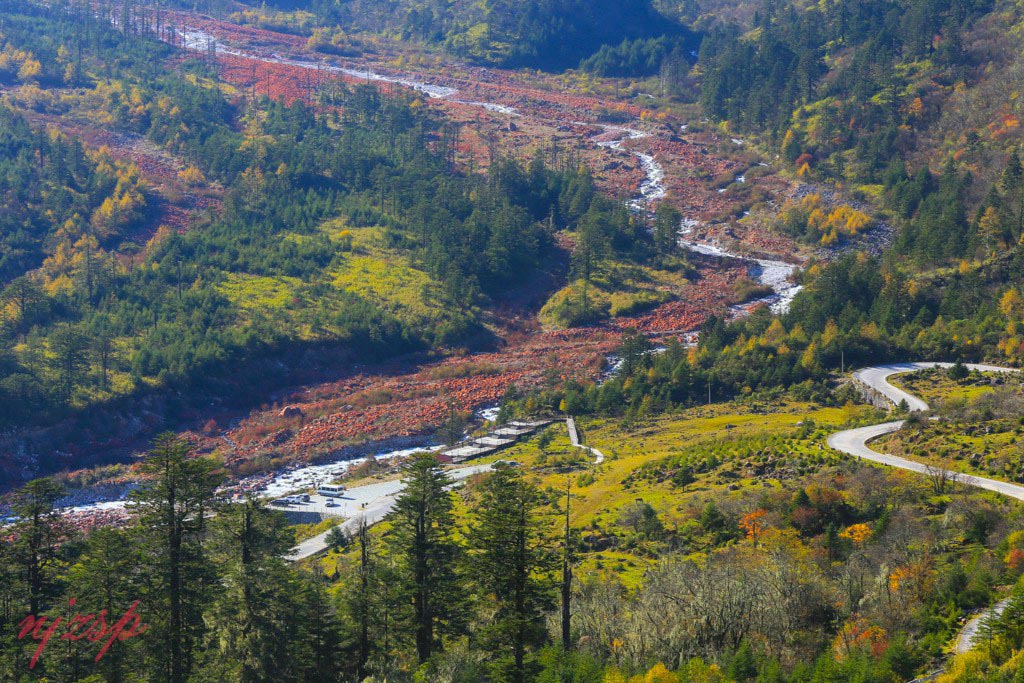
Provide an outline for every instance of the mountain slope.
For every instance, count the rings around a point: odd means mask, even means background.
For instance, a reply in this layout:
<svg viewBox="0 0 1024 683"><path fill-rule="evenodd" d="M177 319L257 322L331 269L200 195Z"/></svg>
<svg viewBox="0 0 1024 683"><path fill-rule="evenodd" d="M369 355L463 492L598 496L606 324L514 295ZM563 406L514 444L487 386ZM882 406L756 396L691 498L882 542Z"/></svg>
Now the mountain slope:
<svg viewBox="0 0 1024 683"><path fill-rule="evenodd" d="M323 2L319 0L273 0L235 15L248 21L271 22L309 33L317 26L329 31L364 31L441 45L453 54L480 63L506 67L526 67L557 70L573 67L605 45L618 45L625 41L666 36L697 46L687 28L655 11L649 0L492 0L486 2L403 0L349 0L345 2ZM268 10L288 13L271 20Z"/></svg>

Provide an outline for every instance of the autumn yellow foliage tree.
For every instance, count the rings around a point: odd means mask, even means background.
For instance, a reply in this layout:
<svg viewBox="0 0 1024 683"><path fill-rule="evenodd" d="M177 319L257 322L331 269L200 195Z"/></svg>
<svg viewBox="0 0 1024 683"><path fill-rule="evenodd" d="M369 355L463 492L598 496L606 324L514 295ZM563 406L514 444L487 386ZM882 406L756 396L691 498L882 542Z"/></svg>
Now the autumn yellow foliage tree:
<svg viewBox="0 0 1024 683"><path fill-rule="evenodd" d="M842 205L832 208L825 205L820 195L815 192L797 201L786 202L779 214L779 226L782 231L795 236L799 236L818 241L825 246L832 245L844 237L852 237L872 227L875 222L868 214L846 205Z"/></svg>
<svg viewBox="0 0 1024 683"><path fill-rule="evenodd" d="M855 546L860 547L870 538L872 533L869 526L863 523L859 523L850 526L840 532L839 537L852 541Z"/></svg>
<svg viewBox="0 0 1024 683"><path fill-rule="evenodd" d="M984 212L978 222L978 234L987 253L1001 246L1005 246L1005 242L1002 238L1002 222L998 212L995 208L990 206Z"/></svg>
<svg viewBox="0 0 1024 683"><path fill-rule="evenodd" d="M29 58L22 63L18 70L18 79L23 83L34 83L37 81L42 69L41 63L37 60L33 58Z"/></svg>
<svg viewBox="0 0 1024 683"><path fill-rule="evenodd" d="M0 52L0 81L17 79L24 83L33 82L37 79L41 71L41 64L31 52L24 51L7 44Z"/></svg>
<svg viewBox="0 0 1024 683"><path fill-rule="evenodd" d="M1012 287L1000 297L999 307L1002 314L1007 317L1016 317L1020 316L1024 305L1024 300L1016 288Z"/></svg>
<svg viewBox="0 0 1024 683"><path fill-rule="evenodd" d="M145 200L142 190L142 182L139 170L134 164L120 164L110 167L117 180L114 190L93 213L90 222L97 236L102 239L119 233L123 228L139 219L145 206Z"/></svg>
<svg viewBox="0 0 1024 683"><path fill-rule="evenodd" d="M628 679L628 683L680 683L680 677L668 669L664 664L660 662L656 664L645 673L636 675ZM613 670L604 676L604 683L627 683L625 678L619 671Z"/></svg>
<svg viewBox="0 0 1024 683"><path fill-rule="evenodd" d="M200 169L193 165L190 165L178 172L178 178L187 185L191 187L195 187L200 186L206 182L206 178Z"/></svg>

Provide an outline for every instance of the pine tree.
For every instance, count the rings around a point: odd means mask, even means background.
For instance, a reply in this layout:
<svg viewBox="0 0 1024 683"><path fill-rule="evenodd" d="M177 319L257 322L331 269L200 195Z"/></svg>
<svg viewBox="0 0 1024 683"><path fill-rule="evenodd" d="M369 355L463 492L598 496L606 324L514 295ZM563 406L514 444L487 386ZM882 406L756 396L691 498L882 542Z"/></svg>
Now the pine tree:
<svg viewBox="0 0 1024 683"><path fill-rule="evenodd" d="M61 544L69 533L69 527L55 507L59 498L63 493L63 487L50 479L38 479L29 482L16 494L12 508L19 521L14 525L13 532L14 541L11 549L15 563L20 568L26 590L23 594L28 596L27 609L30 614L38 615L56 594L55 583Z"/></svg>
<svg viewBox="0 0 1024 683"><path fill-rule="evenodd" d="M481 635L484 646L489 651L500 653L494 665L506 675L499 679L520 683L531 679L526 662L528 651L543 644L546 639L544 613L552 604L550 572L554 569L552 554L541 534L537 515L543 501L540 491L526 480L519 469L503 463L482 483L480 496L473 508L473 520L469 535L469 566L484 600L494 608L494 616Z"/></svg>
<svg viewBox="0 0 1024 683"><path fill-rule="evenodd" d="M21 579L22 575L14 553L13 543L0 543L0 679L16 680L15 670L21 674L27 665L28 658L24 653L26 648L18 648L15 626L25 617L23 602L25 597L24 585Z"/></svg>
<svg viewBox="0 0 1024 683"><path fill-rule="evenodd" d="M679 239L678 235L682 224L682 214L676 209L665 203L661 203L655 213L655 227L654 231L655 245L658 252L663 255L669 255L675 252L678 248Z"/></svg>
<svg viewBox="0 0 1024 683"><path fill-rule="evenodd" d="M244 683L289 679L300 665L291 655L300 643L300 580L286 564L282 557L292 542L282 515L265 507L258 499L251 497L244 501L221 510L210 525L212 556L220 569L220 591L207 619L214 629L220 652L231 665L226 680Z"/></svg>
<svg viewBox="0 0 1024 683"><path fill-rule="evenodd" d="M9 285L0 292L0 303L7 303L13 305L17 313L17 318L14 326L16 330L24 332L30 328L37 308L45 299L44 295L37 285L25 276L13 279Z"/></svg>
<svg viewBox="0 0 1024 683"><path fill-rule="evenodd" d="M447 416L441 430L446 445L453 446L461 440L465 431L467 422L465 414L461 412L453 402L449 402L447 409Z"/></svg>
<svg viewBox="0 0 1024 683"><path fill-rule="evenodd" d="M133 532L145 551L143 568L149 578L143 601L154 610L149 635L146 639L157 680L169 683L185 683L194 668L196 649L205 629L202 614L210 599L215 574L202 546L207 516L213 509L213 494L219 479L210 460L203 458L188 458L189 444L170 433L157 436L154 447L142 466L144 484L132 494L131 508L136 514Z"/></svg>
<svg viewBox="0 0 1024 683"><path fill-rule="evenodd" d="M411 620L407 625L413 635L418 659L421 664L443 646L442 636L462 632L464 624L463 592L456 568L458 548L453 539L454 525L452 494L446 489L450 481L431 452L415 455L408 465L403 489L387 519L393 527L387 541L389 548L398 563L404 597L412 606Z"/></svg>
<svg viewBox="0 0 1024 683"><path fill-rule="evenodd" d="M106 390L109 386L109 371L114 352L114 334L110 328L109 321L105 321L97 326L92 336L92 350L100 369L100 387Z"/></svg>
<svg viewBox="0 0 1024 683"><path fill-rule="evenodd" d="M290 645L290 656L297 661L299 679L304 683L335 683L338 679L338 672L345 669L346 662L342 645L342 631L338 613L329 593L330 583L320 564L314 564L310 573L300 573L303 589L300 593L301 610L299 616L301 625L300 642L296 643L294 639Z"/></svg>
<svg viewBox="0 0 1024 683"><path fill-rule="evenodd" d="M743 682L752 680L758 673L756 659L749 643L745 639L729 661L727 672L730 678L738 682Z"/></svg>
<svg viewBox="0 0 1024 683"><path fill-rule="evenodd" d="M68 586L66 594L76 599L78 611L85 613L96 613L105 609L109 615L122 615L135 601L146 578L141 569L143 564L139 545L128 531L110 528L100 528L90 532L84 552L66 574ZM143 639L129 639L110 648L99 663L93 661L94 649L85 648L80 657L91 670L98 670L109 683L120 683L128 679L130 672L139 670L144 666L140 651ZM137 610L145 623L149 618L148 605L140 605Z"/></svg>
<svg viewBox="0 0 1024 683"><path fill-rule="evenodd" d="M84 370L88 365L88 358L87 353L89 346L87 337L78 329L70 324L59 326L52 338L52 349L55 355L52 362L55 371L59 378L59 392L62 400L66 403L70 402L79 383Z"/></svg>
<svg viewBox="0 0 1024 683"><path fill-rule="evenodd" d="M357 625L357 644L356 648L357 660L356 668L357 679L362 680L366 677L371 648L370 628L372 599L371 594L371 587L373 568L370 553L368 528L364 517L361 521L358 533L358 539L360 554L360 562L358 574L358 586L350 605L353 618Z"/></svg>

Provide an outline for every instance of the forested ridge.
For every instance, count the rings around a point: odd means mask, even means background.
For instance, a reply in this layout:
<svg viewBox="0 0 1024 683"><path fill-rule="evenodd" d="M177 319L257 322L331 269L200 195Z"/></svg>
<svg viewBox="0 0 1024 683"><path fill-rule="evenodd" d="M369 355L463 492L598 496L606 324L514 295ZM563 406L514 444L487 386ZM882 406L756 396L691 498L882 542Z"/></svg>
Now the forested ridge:
<svg viewBox="0 0 1024 683"><path fill-rule="evenodd" d="M777 318L763 314L727 326L715 318L705 324L698 348L638 361L633 377L586 389L572 388L565 397L577 409L620 414L700 403L710 383L728 398L771 386L813 386L845 360L846 366L912 358L991 360L1017 365L1021 360L1022 182L1016 97L982 101L980 94L1008 84L1019 67L1014 51L1018 40L1004 31L1021 20L1017 3L962 2L846 3L842 1L817 5L771 2L745 4L737 20L709 21L704 14L714 2L690 9L707 27L698 65L702 106L728 129L758 135L796 177L817 184L834 183L873 205L897 231L881 253L848 255L812 262L802 275L805 287L786 314ZM773 221L775 230L824 247L875 225L867 215L857 211L831 212L817 194L783 203Z"/></svg>
<svg viewBox="0 0 1024 683"><path fill-rule="evenodd" d="M207 11L228 15L245 23L316 36L321 45L343 40L346 34L368 33L439 46L451 53L476 63L512 68L528 67L554 71L580 66L607 75L642 75L656 71L666 53L665 44L685 48L685 55L696 49L697 39L686 26L656 10L649 0L601 0L589 2L578 0L530 0L526 2L427 2L404 0L350 0L343 2L327 0L278 0L238 11L238 7L214 0L199 3ZM609 50L616 48L619 54L610 59Z"/></svg>

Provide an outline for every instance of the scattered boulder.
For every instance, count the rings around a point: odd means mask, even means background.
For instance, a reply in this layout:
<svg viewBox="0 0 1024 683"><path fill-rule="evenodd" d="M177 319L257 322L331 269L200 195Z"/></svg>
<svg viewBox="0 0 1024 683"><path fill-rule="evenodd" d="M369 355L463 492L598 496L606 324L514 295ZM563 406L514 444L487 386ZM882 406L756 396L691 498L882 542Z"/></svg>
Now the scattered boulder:
<svg viewBox="0 0 1024 683"><path fill-rule="evenodd" d="M303 410L299 406L293 405L284 407L279 413L279 416L284 418L299 417L304 416Z"/></svg>

